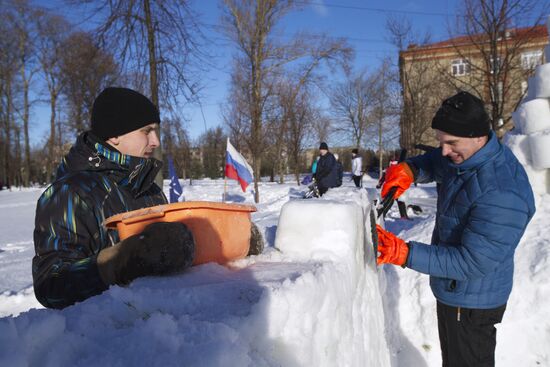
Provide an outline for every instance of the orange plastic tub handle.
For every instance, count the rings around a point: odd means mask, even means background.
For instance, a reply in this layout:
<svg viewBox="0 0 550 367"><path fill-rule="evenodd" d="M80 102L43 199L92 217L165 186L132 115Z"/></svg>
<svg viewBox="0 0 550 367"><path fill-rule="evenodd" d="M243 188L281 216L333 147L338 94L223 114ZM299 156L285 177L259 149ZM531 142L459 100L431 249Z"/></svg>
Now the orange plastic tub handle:
<svg viewBox="0 0 550 367"><path fill-rule="evenodd" d="M122 220L122 223L127 224L131 224L137 222L145 221L151 219L152 219L158 218L166 216L164 212L154 212L156 213L152 213L145 215L134 217L127 218Z"/></svg>

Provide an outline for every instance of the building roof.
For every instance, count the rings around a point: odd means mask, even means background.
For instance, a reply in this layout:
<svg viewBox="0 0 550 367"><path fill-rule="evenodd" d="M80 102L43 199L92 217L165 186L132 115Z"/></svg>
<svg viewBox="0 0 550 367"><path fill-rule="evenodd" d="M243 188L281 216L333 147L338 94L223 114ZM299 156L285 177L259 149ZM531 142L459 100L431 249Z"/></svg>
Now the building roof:
<svg viewBox="0 0 550 367"><path fill-rule="evenodd" d="M483 39L487 36L483 34L473 35L474 36L468 35L455 37L447 40L420 46L418 45L412 44L408 46L407 50L401 52L404 54L411 53L415 53L419 51L429 51L433 52L439 49L443 50L451 47L472 45L483 41ZM508 30L506 39L511 40L517 40L518 38L533 39L531 40L540 39L548 40L548 28L544 25L538 25L533 27L513 28Z"/></svg>

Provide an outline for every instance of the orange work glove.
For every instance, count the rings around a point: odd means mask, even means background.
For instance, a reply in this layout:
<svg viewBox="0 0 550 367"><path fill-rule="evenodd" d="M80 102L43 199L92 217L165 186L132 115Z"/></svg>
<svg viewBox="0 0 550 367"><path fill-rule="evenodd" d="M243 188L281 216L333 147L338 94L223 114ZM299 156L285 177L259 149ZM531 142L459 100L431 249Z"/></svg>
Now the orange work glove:
<svg viewBox="0 0 550 367"><path fill-rule="evenodd" d="M377 257L377 265L389 263L402 266L406 263L409 251L409 246L401 239L390 232L387 231L378 225L376 225L376 228L378 236L378 251L381 255Z"/></svg>
<svg viewBox="0 0 550 367"><path fill-rule="evenodd" d="M393 196L393 199L396 199L404 193L410 186L414 180L414 176L412 171L408 164L404 162L402 162L396 165L388 167L386 172L385 179L381 192L382 198L386 198L392 188L394 187L398 188Z"/></svg>

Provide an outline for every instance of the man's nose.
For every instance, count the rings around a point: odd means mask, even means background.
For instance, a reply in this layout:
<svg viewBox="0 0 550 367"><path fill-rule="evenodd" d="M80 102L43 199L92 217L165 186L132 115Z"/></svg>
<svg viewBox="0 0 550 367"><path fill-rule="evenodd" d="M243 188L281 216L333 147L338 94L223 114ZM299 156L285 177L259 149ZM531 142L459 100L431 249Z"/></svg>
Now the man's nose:
<svg viewBox="0 0 550 367"><path fill-rule="evenodd" d="M149 137L149 144L150 146L155 148L159 146L160 144L160 142L157 131L155 130L154 130L150 132Z"/></svg>
<svg viewBox="0 0 550 367"><path fill-rule="evenodd" d="M451 151L450 147L449 147L445 144L444 144L440 147L442 147L442 156L447 156Z"/></svg>

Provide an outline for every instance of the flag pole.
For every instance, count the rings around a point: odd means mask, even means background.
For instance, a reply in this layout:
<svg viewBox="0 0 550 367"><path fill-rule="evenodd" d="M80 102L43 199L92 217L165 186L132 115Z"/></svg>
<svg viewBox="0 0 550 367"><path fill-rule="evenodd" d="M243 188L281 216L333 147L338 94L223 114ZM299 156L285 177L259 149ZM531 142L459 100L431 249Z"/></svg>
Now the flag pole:
<svg viewBox="0 0 550 367"><path fill-rule="evenodd" d="M224 187L223 200L224 204L226 201L227 183L227 179L226 172L225 168L227 164L227 156L228 154L227 147L229 144L229 137L227 137L226 155L225 159L224 172Z"/></svg>
<svg viewBox="0 0 550 367"><path fill-rule="evenodd" d="M224 188L223 201L225 204L226 199L227 185L227 178L224 174Z"/></svg>

